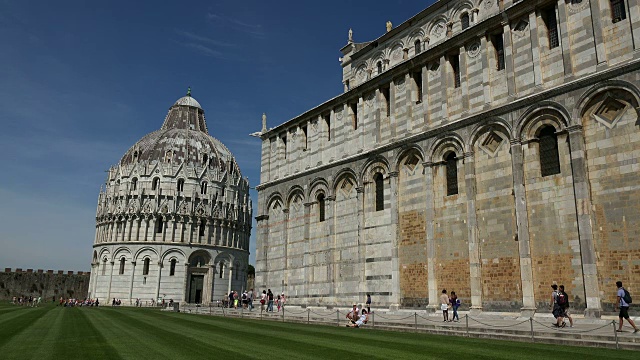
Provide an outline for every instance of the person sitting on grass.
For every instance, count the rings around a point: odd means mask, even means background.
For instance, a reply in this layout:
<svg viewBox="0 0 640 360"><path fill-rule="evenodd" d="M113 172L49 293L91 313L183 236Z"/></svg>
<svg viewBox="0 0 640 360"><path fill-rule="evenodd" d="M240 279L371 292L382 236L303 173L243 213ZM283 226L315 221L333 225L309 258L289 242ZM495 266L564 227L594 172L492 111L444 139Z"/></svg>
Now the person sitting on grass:
<svg viewBox="0 0 640 360"><path fill-rule="evenodd" d="M346 318L350 320L351 324L355 324L359 317L359 310L357 306L358 305L354 303L351 311L347 313Z"/></svg>
<svg viewBox="0 0 640 360"><path fill-rule="evenodd" d="M360 318L354 323L348 324L345 326L349 327L358 328L362 326L368 322L368 315L367 310L363 309L361 312Z"/></svg>

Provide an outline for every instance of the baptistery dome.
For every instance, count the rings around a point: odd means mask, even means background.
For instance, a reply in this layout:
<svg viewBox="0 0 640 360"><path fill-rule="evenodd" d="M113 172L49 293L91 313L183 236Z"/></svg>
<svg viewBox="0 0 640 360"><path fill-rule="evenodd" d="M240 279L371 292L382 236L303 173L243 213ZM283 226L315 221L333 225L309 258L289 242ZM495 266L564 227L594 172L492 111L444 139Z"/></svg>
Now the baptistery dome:
<svg viewBox="0 0 640 360"><path fill-rule="evenodd" d="M202 107L188 92L187 96L177 100L171 107L160 129L144 136L127 151L116 166L109 169L105 188L99 192L90 289L90 296L94 298L118 298L133 303L138 298L148 302L169 299L191 303L207 303L220 299L232 290L241 291L245 286L252 213L248 180L242 177L239 167L229 149L209 134Z"/></svg>

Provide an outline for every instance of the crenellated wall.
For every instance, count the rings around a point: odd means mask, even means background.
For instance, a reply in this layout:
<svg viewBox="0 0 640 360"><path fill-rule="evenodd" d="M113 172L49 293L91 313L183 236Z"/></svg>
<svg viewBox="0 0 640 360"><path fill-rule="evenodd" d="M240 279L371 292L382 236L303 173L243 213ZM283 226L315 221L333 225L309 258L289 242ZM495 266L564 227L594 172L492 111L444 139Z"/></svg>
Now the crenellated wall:
<svg viewBox="0 0 640 360"><path fill-rule="evenodd" d="M85 299L88 295L90 272L57 271L49 270L45 271L41 269L36 270L30 269L23 270L19 268L14 270L5 267L4 272L0 272L0 301L10 300L14 297L27 296L41 297L43 302L52 302L54 298L57 301L60 297L69 298Z"/></svg>

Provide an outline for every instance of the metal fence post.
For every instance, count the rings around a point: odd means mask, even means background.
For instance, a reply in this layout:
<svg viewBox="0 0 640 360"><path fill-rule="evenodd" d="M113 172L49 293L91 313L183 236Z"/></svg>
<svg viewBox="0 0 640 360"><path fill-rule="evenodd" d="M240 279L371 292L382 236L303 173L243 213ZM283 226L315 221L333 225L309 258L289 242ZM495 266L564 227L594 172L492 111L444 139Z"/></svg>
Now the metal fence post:
<svg viewBox="0 0 640 360"><path fill-rule="evenodd" d="M532 342L535 343L534 330L533 322L533 318L531 316L530 318L530 322L531 338Z"/></svg>
<svg viewBox="0 0 640 360"><path fill-rule="evenodd" d="M209 315L211 315L211 303L209 303Z"/></svg>
<svg viewBox="0 0 640 360"><path fill-rule="evenodd" d="M376 326L375 325L375 312L373 312L372 315L372 327Z"/></svg>
<svg viewBox="0 0 640 360"><path fill-rule="evenodd" d="M339 317L339 310L336 310L337 318L336 316L337 322L337 326L341 325L339 323L340 320Z"/></svg>
<svg viewBox="0 0 640 360"><path fill-rule="evenodd" d="M307 310L308 315L307 313L308 316L307 322L309 325L310 321L310 309L307 309Z"/></svg>
<svg viewBox="0 0 640 360"><path fill-rule="evenodd" d="M469 330L469 318L468 314L465 315L466 329L466 333L467 337L470 337Z"/></svg>
<svg viewBox="0 0 640 360"><path fill-rule="evenodd" d="M282 308L282 321L285 322L285 309L283 305Z"/></svg>
<svg viewBox="0 0 640 360"><path fill-rule="evenodd" d="M418 313L414 312L414 324L415 330L417 333L417 314Z"/></svg>
<svg viewBox="0 0 640 360"><path fill-rule="evenodd" d="M612 324L614 333L616 348L617 349L619 350L619 344L618 335L616 329L616 324L615 320L612 320Z"/></svg>
<svg viewBox="0 0 640 360"><path fill-rule="evenodd" d="M260 320L262 320L263 314L263 306L261 306L260 316Z"/></svg>
<svg viewBox="0 0 640 360"><path fill-rule="evenodd" d="M244 306L241 308L241 320L243 318Z"/></svg>
<svg viewBox="0 0 640 360"><path fill-rule="evenodd" d="M223 313L223 317L226 317L225 311L225 307L223 305L222 309Z"/></svg>

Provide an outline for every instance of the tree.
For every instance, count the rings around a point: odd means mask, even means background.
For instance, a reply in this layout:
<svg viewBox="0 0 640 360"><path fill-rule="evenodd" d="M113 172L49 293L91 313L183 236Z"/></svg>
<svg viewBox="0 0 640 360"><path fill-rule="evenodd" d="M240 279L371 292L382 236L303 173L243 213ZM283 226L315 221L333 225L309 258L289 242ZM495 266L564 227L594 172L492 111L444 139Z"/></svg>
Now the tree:
<svg viewBox="0 0 640 360"><path fill-rule="evenodd" d="M247 275L251 277L255 277L255 269L253 265L249 264L248 267L247 271Z"/></svg>

